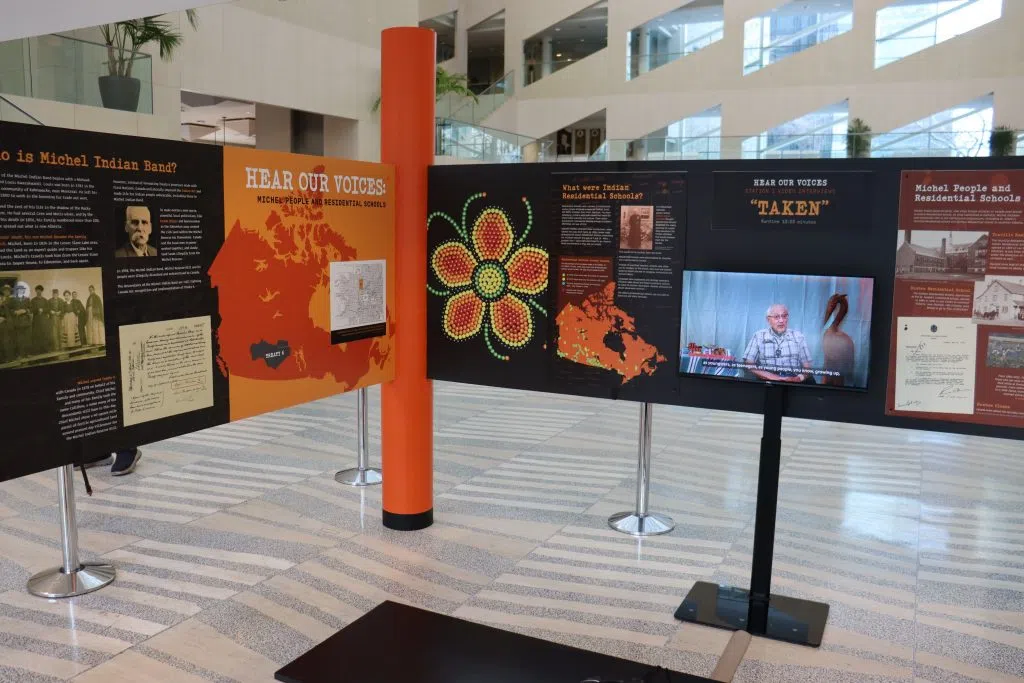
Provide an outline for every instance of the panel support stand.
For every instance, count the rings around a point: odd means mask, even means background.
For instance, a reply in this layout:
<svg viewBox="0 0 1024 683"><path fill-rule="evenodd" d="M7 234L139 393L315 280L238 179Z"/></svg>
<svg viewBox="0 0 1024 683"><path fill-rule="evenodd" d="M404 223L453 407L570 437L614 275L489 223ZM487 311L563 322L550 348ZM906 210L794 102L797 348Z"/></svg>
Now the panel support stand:
<svg viewBox="0 0 1024 683"><path fill-rule="evenodd" d="M369 467L368 409L368 393L366 388L361 388L356 391L357 403L357 467L340 471L335 474L335 480L339 483L359 487L378 485L382 483L382 476L380 471Z"/></svg>
<svg viewBox="0 0 1024 683"><path fill-rule="evenodd" d="M695 584L675 613L675 617L683 621L733 630L744 630L753 635L815 647L821 644L829 609L828 604L770 594L781 455L781 429L786 387L772 384L766 386L763 433L761 442L750 590L700 581Z"/></svg>
<svg viewBox="0 0 1024 683"><path fill-rule="evenodd" d="M73 479L73 466L69 464L58 469L58 485L59 507L63 562L61 566L46 570L36 574L29 579L27 587L31 594L46 598L68 598L88 593L99 589L109 584L114 580L116 572L112 565L104 563L84 563L79 561L78 536Z"/></svg>
<svg viewBox="0 0 1024 683"><path fill-rule="evenodd" d="M611 516L608 521L610 527L617 531L640 537L670 533L675 527L675 522L668 516L648 512L649 500L653 411L653 404L643 403L640 407L639 436L635 510L617 513Z"/></svg>

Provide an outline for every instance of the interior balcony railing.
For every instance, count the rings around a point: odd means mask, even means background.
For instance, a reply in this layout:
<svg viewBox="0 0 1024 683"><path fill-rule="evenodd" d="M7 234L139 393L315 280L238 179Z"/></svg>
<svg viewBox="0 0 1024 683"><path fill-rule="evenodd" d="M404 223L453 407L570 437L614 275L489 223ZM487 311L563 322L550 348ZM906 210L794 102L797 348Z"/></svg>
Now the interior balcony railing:
<svg viewBox="0 0 1024 683"><path fill-rule="evenodd" d="M659 51L647 53L640 53L627 55L626 62L626 80L631 80L660 67L666 65L707 47L722 39L724 35L723 27L719 26L684 43L680 51Z"/></svg>
<svg viewBox="0 0 1024 683"><path fill-rule="evenodd" d="M750 74L851 30L853 23L853 14L849 10L812 15L817 19L814 23L791 32L775 36L771 17L758 17L747 21L744 28L744 56L743 69L744 75Z"/></svg>
<svg viewBox="0 0 1024 683"><path fill-rule="evenodd" d="M594 161L619 160L713 160L721 158L721 136L712 134L698 137L648 137L630 140L620 139L606 140L588 159Z"/></svg>
<svg viewBox="0 0 1024 683"><path fill-rule="evenodd" d="M44 125L41 121L21 107L3 95L0 95L0 121L38 125Z"/></svg>
<svg viewBox="0 0 1024 683"><path fill-rule="evenodd" d="M603 45L595 48L585 54L572 57L553 58L549 60L535 59L524 59L524 84L529 85L572 65L607 47Z"/></svg>
<svg viewBox="0 0 1024 683"><path fill-rule="evenodd" d="M435 127L435 155L484 163L518 163L526 161L543 160L547 155L545 142L530 137L455 120L438 118Z"/></svg>
<svg viewBox="0 0 1024 683"><path fill-rule="evenodd" d="M593 161L658 160L778 159L848 158L857 154L873 157L952 157L989 156L991 130L930 131L888 133L858 136L857 144L850 144L847 134L814 133L786 135L772 135L761 149L752 148L749 143L760 136L732 136L666 137L631 139L608 139L587 159ZM1009 150L1010 155L1024 156L1024 132L1018 132L1016 141Z"/></svg>
<svg viewBox="0 0 1024 683"><path fill-rule="evenodd" d="M138 82L138 103L135 111L142 113L153 113L152 57L144 53L112 53L106 45L61 35L45 35L19 40L0 42L0 93L73 104L103 107L104 103L101 93L101 78L116 73L118 65L131 65L130 78Z"/></svg>
<svg viewBox="0 0 1024 683"><path fill-rule="evenodd" d="M442 114L442 109L439 102L438 118L446 118L473 124L479 124L498 109L515 94L515 71L510 71L478 93L476 100L469 98L460 98L447 116Z"/></svg>

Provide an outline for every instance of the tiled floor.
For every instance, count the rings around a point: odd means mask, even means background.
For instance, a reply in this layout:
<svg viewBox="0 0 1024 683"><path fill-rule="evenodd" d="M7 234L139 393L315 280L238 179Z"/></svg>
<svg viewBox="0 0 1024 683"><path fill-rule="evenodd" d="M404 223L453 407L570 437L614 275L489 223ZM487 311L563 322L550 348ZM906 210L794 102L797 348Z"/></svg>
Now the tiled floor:
<svg viewBox="0 0 1024 683"><path fill-rule="evenodd" d="M118 480L94 470L95 497L78 496L82 543L87 558L103 556L119 567L115 585L71 601L47 602L24 592L28 575L58 562L55 475L48 473L0 484L0 682L75 681L102 683L271 681L272 672L384 599L397 600L557 641L707 675L730 634L674 621L672 613L695 579L745 583L749 576L760 422L754 416L660 407L655 412L653 509L671 514L680 525L670 536L638 541L608 530L605 518L633 504L637 405L438 384L436 388L436 524L425 532L399 533L381 529L379 489L357 491L334 483L331 474L354 463L354 396L344 396L150 446L136 474ZM1024 682L1024 463L1020 443L789 420L785 425L774 586L778 592L826 601L833 606L823 647L817 650L754 639L736 681L859 681Z"/></svg>

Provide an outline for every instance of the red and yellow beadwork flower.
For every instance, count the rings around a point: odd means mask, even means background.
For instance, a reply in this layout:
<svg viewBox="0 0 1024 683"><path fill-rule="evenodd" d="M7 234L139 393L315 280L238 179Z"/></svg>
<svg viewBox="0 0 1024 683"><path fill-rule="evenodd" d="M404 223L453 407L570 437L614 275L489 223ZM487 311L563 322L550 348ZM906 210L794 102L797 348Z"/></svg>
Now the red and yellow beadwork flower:
<svg viewBox="0 0 1024 683"><path fill-rule="evenodd" d="M491 335L508 349L522 349L534 337L533 311L546 315L545 308L534 299L548 287L548 253L541 248L523 244L532 226L532 209L526 197L521 198L527 213L527 226L518 237L505 210L495 207L484 208L468 230L466 222L469 205L477 199L487 197L485 192L468 197L463 207L461 223L445 213L435 212L428 217L428 227L435 218L443 219L453 226L459 238L443 242L434 249L430 261L432 270L443 290L427 285L431 294L446 298L442 320L443 331L451 340L464 341L482 334L489 352L497 359L506 361L510 358L497 348Z"/></svg>

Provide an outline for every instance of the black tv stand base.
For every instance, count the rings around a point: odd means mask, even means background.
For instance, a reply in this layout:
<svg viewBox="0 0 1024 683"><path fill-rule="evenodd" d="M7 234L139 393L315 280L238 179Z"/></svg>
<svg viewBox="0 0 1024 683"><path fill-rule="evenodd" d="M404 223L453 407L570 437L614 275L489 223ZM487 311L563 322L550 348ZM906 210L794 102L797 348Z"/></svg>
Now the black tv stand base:
<svg viewBox="0 0 1024 683"><path fill-rule="evenodd" d="M753 599L747 589L697 581L675 613L675 618L687 622L732 630L744 630L752 635L815 647L820 647L829 611L828 604L771 594L767 601Z"/></svg>

